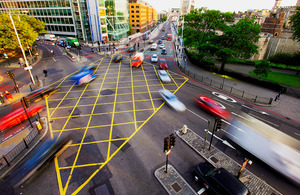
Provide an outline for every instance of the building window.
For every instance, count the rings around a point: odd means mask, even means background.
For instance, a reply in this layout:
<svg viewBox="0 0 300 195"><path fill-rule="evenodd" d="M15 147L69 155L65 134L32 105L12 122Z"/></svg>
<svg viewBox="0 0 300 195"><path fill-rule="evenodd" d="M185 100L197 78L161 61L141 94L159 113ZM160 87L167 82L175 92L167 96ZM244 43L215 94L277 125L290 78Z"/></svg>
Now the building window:
<svg viewBox="0 0 300 195"><path fill-rule="evenodd" d="M136 12L137 13L139 13L138 9Z"/></svg>
<svg viewBox="0 0 300 195"><path fill-rule="evenodd" d="M139 18L139 15L137 15L136 18Z"/></svg>
<svg viewBox="0 0 300 195"><path fill-rule="evenodd" d="M134 23L133 25L132 23L132 27L135 27Z"/></svg>
<svg viewBox="0 0 300 195"><path fill-rule="evenodd" d="M134 13L133 9L131 12L132 13Z"/></svg>
<svg viewBox="0 0 300 195"><path fill-rule="evenodd" d="M131 8L134 8L134 6L131 6Z"/></svg>
<svg viewBox="0 0 300 195"><path fill-rule="evenodd" d="M132 18L134 18L134 15L132 15Z"/></svg>
<svg viewBox="0 0 300 195"><path fill-rule="evenodd" d="M137 27L140 27L139 23L138 25L137 23Z"/></svg>
<svg viewBox="0 0 300 195"><path fill-rule="evenodd" d="M132 22L135 22L135 20L132 20Z"/></svg>
<svg viewBox="0 0 300 195"><path fill-rule="evenodd" d="M141 22L138 20L136 20L136 22Z"/></svg>
<svg viewBox="0 0 300 195"><path fill-rule="evenodd" d="M277 31L274 35L274 37L277 37L278 35Z"/></svg>
<svg viewBox="0 0 300 195"><path fill-rule="evenodd" d="M136 8L139 8L139 6L136 6Z"/></svg>

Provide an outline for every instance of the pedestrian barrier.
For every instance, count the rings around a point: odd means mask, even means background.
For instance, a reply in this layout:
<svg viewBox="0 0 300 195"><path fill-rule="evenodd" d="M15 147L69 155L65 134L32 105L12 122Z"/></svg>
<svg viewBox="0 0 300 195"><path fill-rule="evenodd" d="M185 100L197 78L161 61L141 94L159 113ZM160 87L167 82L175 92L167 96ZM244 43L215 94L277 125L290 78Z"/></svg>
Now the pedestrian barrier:
<svg viewBox="0 0 300 195"><path fill-rule="evenodd" d="M267 97L262 97L252 94L246 92L242 90L237 89L232 86L229 86L223 83L218 82L208 77L204 77L197 74L198 73L190 72L189 70L182 66L178 66L181 70L183 72L194 79L212 87L217 89L228 93L234 96L245 100L251 102L261 104L271 105L273 101L273 98Z"/></svg>
<svg viewBox="0 0 300 195"><path fill-rule="evenodd" d="M10 164L20 153L26 149L28 149L28 147L30 144L39 133L39 131L37 128L33 128L25 138L23 138L23 141L18 144L5 155L3 155L0 159L0 170L1 170L7 166L10 166Z"/></svg>

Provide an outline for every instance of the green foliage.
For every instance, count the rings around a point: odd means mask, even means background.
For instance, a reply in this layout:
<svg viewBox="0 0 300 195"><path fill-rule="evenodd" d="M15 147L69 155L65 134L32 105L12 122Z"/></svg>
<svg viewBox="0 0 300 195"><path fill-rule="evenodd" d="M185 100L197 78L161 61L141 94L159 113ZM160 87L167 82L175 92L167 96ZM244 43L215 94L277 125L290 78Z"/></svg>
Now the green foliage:
<svg viewBox="0 0 300 195"><path fill-rule="evenodd" d="M232 13L225 13L215 10L207 10L206 8L194 9L188 14L184 16L184 28L183 37L185 46L197 48L198 52L202 54L204 59L205 58L216 56L222 62L221 71L223 71L227 62L233 58L248 58L257 52L258 46L254 45L259 40L260 26L261 25L255 24L254 20L247 17L242 19L236 24L229 25L232 20Z"/></svg>
<svg viewBox="0 0 300 195"><path fill-rule="evenodd" d="M39 34L45 32L44 30L45 26L45 23L35 19L35 18L27 16L28 15L12 15L12 18L20 40L21 40L22 45L24 50L28 50L28 47L31 47L34 43ZM14 50L20 46L12 24L12 22L8 14L1 13L0 16L0 47L4 49L5 50Z"/></svg>
<svg viewBox="0 0 300 195"><path fill-rule="evenodd" d="M133 31L132 27L129 23L129 28L128 35L132 35Z"/></svg>
<svg viewBox="0 0 300 195"><path fill-rule="evenodd" d="M291 65L292 66L300 67L300 53L299 51L292 54L288 53L278 53L270 57L269 58L268 60L273 63L278 64L285 64L287 68Z"/></svg>
<svg viewBox="0 0 300 195"><path fill-rule="evenodd" d="M255 70L253 71L256 75L266 77L268 76L268 72L270 72L271 71L269 66L269 62L265 60L262 61L256 65L255 66Z"/></svg>
<svg viewBox="0 0 300 195"><path fill-rule="evenodd" d="M296 11L297 11L296 13L290 16L290 21L291 27L293 31L293 35L292 36L293 40L295 40L300 41L300 7L296 7Z"/></svg>
<svg viewBox="0 0 300 195"><path fill-rule="evenodd" d="M164 16L159 20L163 22L167 20L167 16Z"/></svg>

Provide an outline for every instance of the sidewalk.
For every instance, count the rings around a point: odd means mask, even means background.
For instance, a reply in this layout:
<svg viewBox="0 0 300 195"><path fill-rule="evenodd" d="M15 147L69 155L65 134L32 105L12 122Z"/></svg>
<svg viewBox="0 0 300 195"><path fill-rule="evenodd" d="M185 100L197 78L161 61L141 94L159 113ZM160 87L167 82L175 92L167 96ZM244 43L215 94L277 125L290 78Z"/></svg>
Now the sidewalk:
<svg viewBox="0 0 300 195"><path fill-rule="evenodd" d="M239 164L219 150L212 145L210 150L208 150L209 143L210 142L206 141L206 147L207 148L203 149L204 143L204 139L198 135L190 129L187 129L187 133L183 134L181 130L175 131L178 137L181 139L195 151L204 158L210 163L214 166L218 168L222 167L229 171L232 175L236 176L242 165ZM158 168L154 173L156 177L164 188L170 194L197 194L185 180L181 176L175 169L172 165L168 165L168 173L165 173L165 166ZM281 195L281 193L256 176L246 169L244 169L240 178L240 180L249 190L251 194L277 195Z"/></svg>

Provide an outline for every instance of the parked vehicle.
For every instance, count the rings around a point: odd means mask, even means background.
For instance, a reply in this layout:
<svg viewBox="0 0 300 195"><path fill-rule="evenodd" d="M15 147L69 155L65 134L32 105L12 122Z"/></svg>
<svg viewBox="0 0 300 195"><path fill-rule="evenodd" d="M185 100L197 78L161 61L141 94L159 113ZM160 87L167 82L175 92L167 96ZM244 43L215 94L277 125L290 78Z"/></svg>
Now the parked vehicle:
<svg viewBox="0 0 300 195"><path fill-rule="evenodd" d="M150 49L151 50L156 50L157 48L157 44L155 43L153 43Z"/></svg>
<svg viewBox="0 0 300 195"><path fill-rule="evenodd" d="M162 44L158 47L161 49L162 49L166 46L163 44Z"/></svg>
<svg viewBox="0 0 300 195"><path fill-rule="evenodd" d="M54 34L45 34L44 37L45 40L52 41L56 41L57 39Z"/></svg>
<svg viewBox="0 0 300 195"><path fill-rule="evenodd" d="M158 75L160 79L163 83L170 83L171 81L171 79L168 74L165 70L158 70Z"/></svg>
<svg viewBox="0 0 300 195"><path fill-rule="evenodd" d="M172 93L168 90L166 89L162 89L158 91L160 92L159 93L163 100L168 105L176 111L178 112L182 112L186 110L186 106Z"/></svg>
<svg viewBox="0 0 300 195"><path fill-rule="evenodd" d="M43 109L43 106L31 106L30 108L26 109L27 113L27 115L26 114L24 110L24 108L20 108L8 114L1 117L0 122L0 131L2 131L9 128L14 126L22 122L27 119L27 116L28 114L28 117L34 116L36 113L42 109Z"/></svg>
<svg viewBox="0 0 300 195"><path fill-rule="evenodd" d="M227 121L231 120L232 118L232 116L230 112L225 109L227 108L218 102L206 96L202 95L198 95L194 97L194 102L200 107L204 110L215 116L219 118L221 118Z"/></svg>
<svg viewBox="0 0 300 195"><path fill-rule="evenodd" d="M223 168L217 168L213 167L210 163L206 162L205 163L201 163L197 165L194 169L193 174L194 180L200 184L203 184L206 189L210 192L214 194L221 195L246 195L250 194L248 189L247 188L240 180L235 177L225 169Z"/></svg>
<svg viewBox="0 0 300 195"><path fill-rule="evenodd" d="M143 62L144 58L144 53L139 52L138 54L137 52L135 56L133 56L131 64L131 67L140 67Z"/></svg>
<svg viewBox="0 0 300 195"><path fill-rule="evenodd" d="M65 39L67 44L68 44L72 47L80 46L80 45L77 38L69 37L68 37Z"/></svg>
<svg viewBox="0 0 300 195"><path fill-rule="evenodd" d="M157 54L153 54L151 58L151 62L158 62L158 58Z"/></svg>

